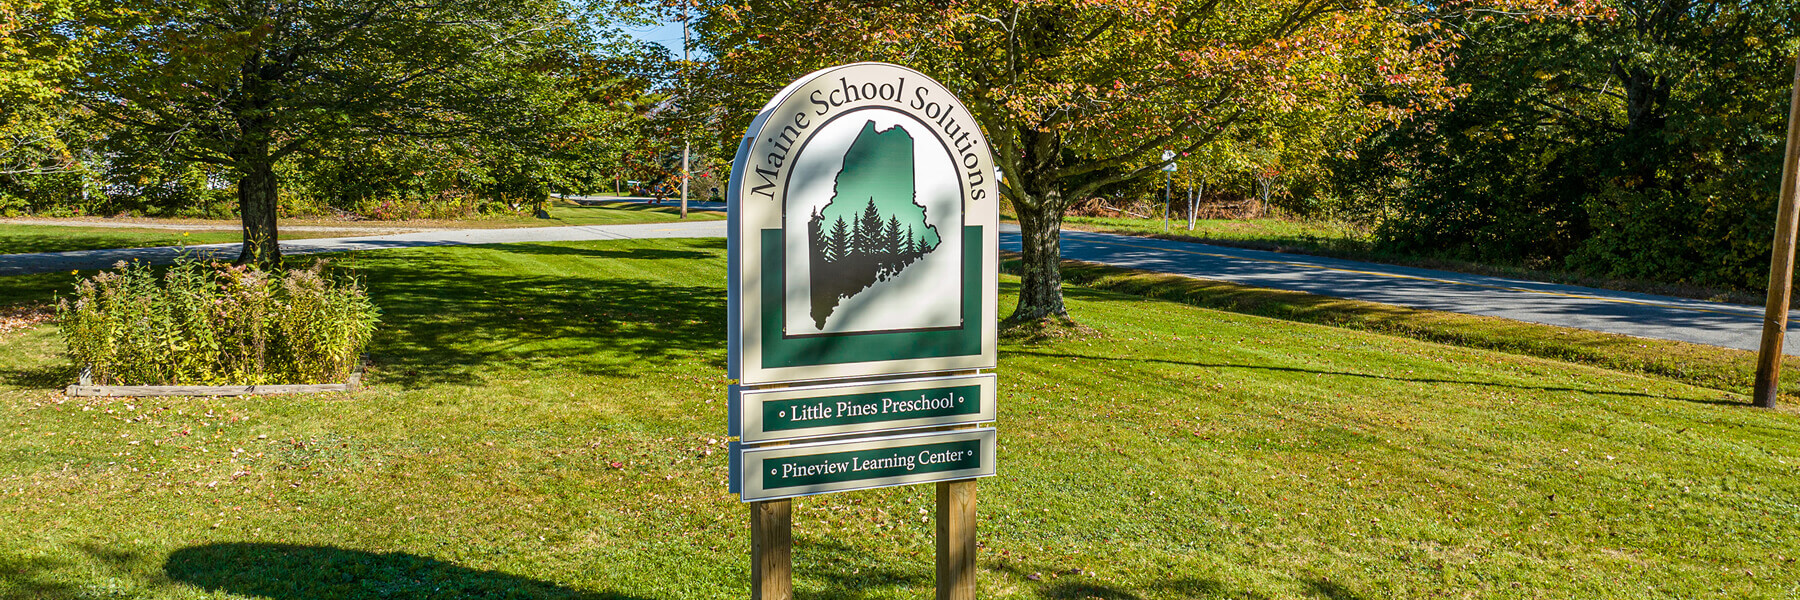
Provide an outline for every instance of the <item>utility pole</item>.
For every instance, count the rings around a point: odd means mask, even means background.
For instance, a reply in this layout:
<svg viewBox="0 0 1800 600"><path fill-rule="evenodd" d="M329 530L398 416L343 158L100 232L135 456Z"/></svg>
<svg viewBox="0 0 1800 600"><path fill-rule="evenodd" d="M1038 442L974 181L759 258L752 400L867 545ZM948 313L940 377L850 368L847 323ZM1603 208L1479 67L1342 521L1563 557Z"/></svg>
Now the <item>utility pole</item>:
<svg viewBox="0 0 1800 600"><path fill-rule="evenodd" d="M1173 162L1176 157L1176 153L1172 151L1164 151L1162 158L1165 164L1162 169L1165 173L1165 204L1163 230L1167 234L1170 224L1170 215L1172 208L1172 175L1177 169L1177 165Z"/></svg>
<svg viewBox="0 0 1800 600"><path fill-rule="evenodd" d="M1163 229L1164 233L1168 232L1170 225L1170 215L1172 208L1172 196L1171 185L1172 175L1165 172L1165 205Z"/></svg>
<svg viewBox="0 0 1800 600"><path fill-rule="evenodd" d="M1781 363L1792 289L1797 227L1800 223L1800 213L1796 209L1796 178L1800 176L1800 57L1796 57L1795 75L1791 91L1787 142L1772 257L1763 334L1758 357L1758 366L1754 384L1754 402L1757 407L1776 408Z"/></svg>
<svg viewBox="0 0 1800 600"><path fill-rule="evenodd" d="M688 81L686 75L690 58L689 49L689 4L684 1L682 18L683 26L683 62L681 70L681 110L685 117L690 117ZM688 215L689 182L690 178L690 155L691 145L689 133L691 126L688 118L683 118L682 134L684 143L682 158L682 176L680 218L685 219Z"/></svg>

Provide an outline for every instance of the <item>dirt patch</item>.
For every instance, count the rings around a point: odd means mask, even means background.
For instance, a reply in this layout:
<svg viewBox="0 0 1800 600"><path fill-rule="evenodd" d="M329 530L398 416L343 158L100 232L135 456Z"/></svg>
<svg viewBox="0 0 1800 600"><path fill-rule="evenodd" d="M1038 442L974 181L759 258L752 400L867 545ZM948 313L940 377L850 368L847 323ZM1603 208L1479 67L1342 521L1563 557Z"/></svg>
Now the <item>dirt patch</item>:
<svg viewBox="0 0 1800 600"><path fill-rule="evenodd" d="M1106 337L1103 332L1066 318L1047 318L1027 321L1003 321L998 336L1003 340L1025 344L1033 344L1057 341L1093 339Z"/></svg>

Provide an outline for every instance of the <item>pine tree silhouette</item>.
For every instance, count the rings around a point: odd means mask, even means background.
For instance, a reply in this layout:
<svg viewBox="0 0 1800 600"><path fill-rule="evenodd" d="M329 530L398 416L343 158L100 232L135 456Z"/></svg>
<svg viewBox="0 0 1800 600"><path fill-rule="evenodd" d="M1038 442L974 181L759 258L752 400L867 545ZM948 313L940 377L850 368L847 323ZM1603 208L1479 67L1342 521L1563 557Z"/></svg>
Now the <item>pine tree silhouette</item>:
<svg viewBox="0 0 1800 600"><path fill-rule="evenodd" d="M829 235L826 239L825 247L827 255L827 261L834 262L846 260L850 251L851 233L844 219L840 217L832 227Z"/></svg>
<svg viewBox="0 0 1800 600"><path fill-rule="evenodd" d="M897 217L890 216L881 238L882 242L882 262L894 271L898 271L898 265L902 259L900 223Z"/></svg>
<svg viewBox="0 0 1800 600"><path fill-rule="evenodd" d="M871 196L857 226L861 236L861 247L857 248L858 253L865 257L873 258L879 254L881 250L882 218Z"/></svg>

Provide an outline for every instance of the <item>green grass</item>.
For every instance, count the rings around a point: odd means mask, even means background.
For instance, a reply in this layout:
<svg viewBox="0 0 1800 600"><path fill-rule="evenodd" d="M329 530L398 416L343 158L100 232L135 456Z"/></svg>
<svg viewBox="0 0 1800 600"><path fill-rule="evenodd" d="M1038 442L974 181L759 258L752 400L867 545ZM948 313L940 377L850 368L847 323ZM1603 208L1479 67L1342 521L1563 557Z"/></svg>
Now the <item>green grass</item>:
<svg viewBox="0 0 1800 600"><path fill-rule="evenodd" d="M0 224L0 254L55 252L118 248L130 248L239 242L243 239L241 232L209 230L184 231L152 228L130 228L20 225L14 224ZM310 232L288 232L281 235L281 239L300 239L347 235L340 233Z"/></svg>
<svg viewBox="0 0 1800 600"><path fill-rule="evenodd" d="M1422 340L1591 365L1616 370L1661 376L1695 385L1748 395L1756 367L1756 353L1700 344L1643 338L1490 317L1418 309L1279 290L1069 260L1063 261L1061 273L1065 283L1175 301L1210 308L1287 320L1379 332ZM1781 393L1792 401L1800 398L1800 357L1784 357ZM1008 259L1005 268L1014 269L1017 261Z"/></svg>
<svg viewBox="0 0 1800 600"><path fill-rule="evenodd" d="M1198 219L1193 230L1188 230L1185 218L1170 218L1166 232L1161 219L1143 219L1124 217L1090 217L1072 216L1065 219L1066 226L1077 229L1139 235L1164 234L1218 243L1231 243L1261 249L1319 253L1328 252L1371 252L1365 234L1351 227L1336 223L1268 218L1236 220L1220 219Z"/></svg>
<svg viewBox="0 0 1800 600"><path fill-rule="evenodd" d="M365 233L354 231L282 231L281 239L300 239L373 235L396 229L417 228L480 228L603 225L673 222L679 220L679 209L666 204L658 206L630 203L611 203L594 206L580 206L558 202L546 208L551 219L537 219L529 217L502 217L457 221L428 220L422 221L379 221L341 222L298 219L283 224L322 225L344 228L369 228L383 231ZM239 231L195 229L187 231L155 228L125 228L0 224L0 254L50 252L238 242L243 239ZM690 211L689 220L718 220L724 218L724 212ZM172 223L216 225L233 225L228 221L180 220Z"/></svg>
<svg viewBox="0 0 1800 600"><path fill-rule="evenodd" d="M569 203L558 202L546 207L552 218L547 220L535 220L544 225L602 225L659 222L671 222L679 220L679 199L665 201L661 206L629 202L610 202L598 205L582 206ZM725 212L690 210L688 220L720 220L725 218Z"/></svg>
<svg viewBox="0 0 1800 600"><path fill-rule="evenodd" d="M351 256L386 313L366 391L345 395L208 399L74 399L53 391L73 378L49 326L0 338L0 529L0 598L743 598L747 572L746 508L725 492L723 240L653 240L387 251ZM1799 413L1734 406L1727 393L1661 377L1222 311L1110 291L1070 287L1071 311L1106 337L1001 348L1000 476L980 484L980 559L983 597L1064 599L1293 598L1785 598L1800 593ZM797 501L794 538L798 599L921 598L932 594L929 486L826 495ZM2 293L29 300L53 280L0 281Z"/></svg>

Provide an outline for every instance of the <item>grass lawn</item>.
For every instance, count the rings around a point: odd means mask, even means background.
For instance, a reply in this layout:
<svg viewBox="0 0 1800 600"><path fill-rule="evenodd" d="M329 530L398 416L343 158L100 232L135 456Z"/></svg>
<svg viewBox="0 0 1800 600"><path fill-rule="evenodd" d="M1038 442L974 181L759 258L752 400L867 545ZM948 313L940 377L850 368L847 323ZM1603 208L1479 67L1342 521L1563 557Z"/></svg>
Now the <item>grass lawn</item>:
<svg viewBox="0 0 1800 600"><path fill-rule="evenodd" d="M10 224L0 224L0 254L54 252L116 248L126 248L240 242L243 234L235 231L197 230L189 231L149 228L82 227L68 226L41 226ZM318 232L283 232L281 239L300 239L324 237L335 237L353 234Z"/></svg>
<svg viewBox="0 0 1800 600"><path fill-rule="evenodd" d="M1756 367L1756 352L1683 342L1650 339L1491 317L1417 309L1123 268L1065 259L1061 271L1064 283L1177 301L1198 306L1287 320L1366 330L1465 347L1480 348L1659 376L1700 386L1744 394L1746 404ZM1800 356L1785 356L1780 384L1786 402L1800 400ZM1016 269L1016 260L1005 260L1006 269Z"/></svg>
<svg viewBox="0 0 1800 600"><path fill-rule="evenodd" d="M561 202L551 205L546 209L552 218L547 220L533 219L532 225L560 226L565 225L599 225L679 221L679 199L665 201L662 205L653 205L631 202L609 202L604 204L584 206ZM723 220L726 213L714 211L690 210L688 220Z"/></svg>
<svg viewBox="0 0 1800 600"><path fill-rule="evenodd" d="M1124 217L1090 217L1072 216L1066 218L1065 225L1070 228L1137 235L1166 234L1216 242L1233 242L1254 246L1259 249L1280 249L1316 252L1335 251L1344 252L1369 252L1366 235L1350 227L1334 223L1267 218L1237 220L1221 219L1198 219L1193 230L1188 230L1185 218L1171 217L1166 233L1161 219L1144 219Z"/></svg>
<svg viewBox="0 0 1800 600"><path fill-rule="evenodd" d="M739 598L747 584L746 508L725 492L724 240L655 240L399 250L345 258L366 277L387 323L372 346L371 388L349 395L207 399L72 399L54 391L73 378L50 325L0 338L0 538L0 598ZM1789 598L1800 592L1800 413L1727 405L1727 392L1661 377L1216 310L1111 291L1070 287L1071 310L1105 338L1002 347L999 475L980 484L980 559L983 597L1064 599L1291 598ZM931 488L919 486L805 498L795 505L797 598L930 598L932 582ZM0 278L0 296L36 299L68 274Z"/></svg>
<svg viewBox="0 0 1800 600"><path fill-rule="evenodd" d="M176 220L138 219L142 222L196 226L190 230L151 228L47 226L0 223L0 254L73 251L81 250L238 242L243 239L235 221L180 219ZM367 221L352 222L302 218L283 220L282 227L332 227L333 231L282 230L281 239L299 239L377 235L394 231L448 228L486 228L603 225L668 222L679 220L678 208L621 202L595 206L583 206L558 202L546 208L552 218L510 217L465 220ZM717 220L725 218L723 213L691 210L689 220ZM228 230L210 229L222 226L235 228Z"/></svg>

